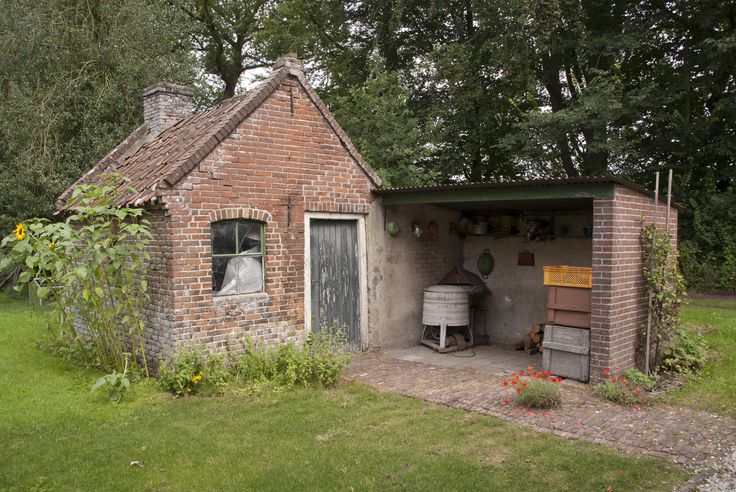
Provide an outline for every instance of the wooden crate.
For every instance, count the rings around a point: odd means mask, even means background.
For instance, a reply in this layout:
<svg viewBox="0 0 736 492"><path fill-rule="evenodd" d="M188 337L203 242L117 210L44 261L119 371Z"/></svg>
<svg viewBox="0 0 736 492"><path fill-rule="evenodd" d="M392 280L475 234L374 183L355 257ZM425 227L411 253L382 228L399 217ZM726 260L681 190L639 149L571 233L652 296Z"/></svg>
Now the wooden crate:
<svg viewBox="0 0 736 492"><path fill-rule="evenodd" d="M545 326L543 342L543 369L561 377L585 382L589 381L590 331L585 329L549 324Z"/></svg>
<svg viewBox="0 0 736 492"><path fill-rule="evenodd" d="M590 328L591 324L591 289L550 286L548 291L547 314L547 322L552 324L584 328Z"/></svg>

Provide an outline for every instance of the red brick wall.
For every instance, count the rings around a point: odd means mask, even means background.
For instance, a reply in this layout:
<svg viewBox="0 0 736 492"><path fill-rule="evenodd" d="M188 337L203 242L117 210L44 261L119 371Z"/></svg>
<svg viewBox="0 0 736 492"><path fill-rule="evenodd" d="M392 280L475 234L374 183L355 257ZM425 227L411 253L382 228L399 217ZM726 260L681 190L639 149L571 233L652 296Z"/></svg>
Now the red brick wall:
<svg viewBox="0 0 736 492"><path fill-rule="evenodd" d="M643 218L648 225L653 221L654 202L653 198L616 184L614 197L595 199L594 204L592 318L591 337L591 378L595 380L604 369L627 368L635 366L635 352L638 331L647 324L648 293L642 271L641 227ZM670 229L674 234L674 241L677 242L677 209L671 208ZM660 205L658 213L658 226L664 228L666 217L666 205Z"/></svg>
<svg viewBox="0 0 736 492"><path fill-rule="evenodd" d="M196 343L218 351L232 342L238 348L237 338L245 337L268 343L287 340L302 340L304 327L304 211L325 211L347 213L369 213L372 183L344 148L296 79L289 77L277 90L163 199L170 224L171 252L171 276L173 319L170 329L173 345ZM215 220L238 217L257 219L264 222L266 231L265 292L261 293L216 297L212 296L210 225Z"/></svg>
<svg viewBox="0 0 736 492"><path fill-rule="evenodd" d="M170 222L163 210L151 210L146 213L146 218L150 223L150 228L153 237L147 248L150 257L146 270L146 279L148 283L149 300L144 307L144 315L147 322L145 334L147 358L153 367L157 366L156 356L173 348L172 330L174 325L171 291L173 283L172 276L172 252L170 246Z"/></svg>

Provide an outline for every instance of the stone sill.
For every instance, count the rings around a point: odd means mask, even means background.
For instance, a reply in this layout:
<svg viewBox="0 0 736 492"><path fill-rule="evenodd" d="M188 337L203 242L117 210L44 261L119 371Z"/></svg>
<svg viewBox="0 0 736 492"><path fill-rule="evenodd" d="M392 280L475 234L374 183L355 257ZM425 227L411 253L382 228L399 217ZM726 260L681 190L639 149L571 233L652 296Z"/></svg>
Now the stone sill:
<svg viewBox="0 0 736 492"><path fill-rule="evenodd" d="M254 304L261 304L270 300L270 295L266 292L256 292L258 293L238 294L219 296L213 295L213 302L215 306L249 305Z"/></svg>

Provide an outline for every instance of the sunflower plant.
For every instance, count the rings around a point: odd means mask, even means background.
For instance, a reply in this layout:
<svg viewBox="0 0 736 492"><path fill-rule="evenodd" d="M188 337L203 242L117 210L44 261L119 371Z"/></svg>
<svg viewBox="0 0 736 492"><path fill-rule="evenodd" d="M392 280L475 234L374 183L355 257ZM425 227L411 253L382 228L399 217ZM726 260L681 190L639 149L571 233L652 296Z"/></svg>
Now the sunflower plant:
<svg viewBox="0 0 736 492"><path fill-rule="evenodd" d="M17 290L32 283L36 288L36 295L52 304L50 326L57 326L59 335L84 347L91 346L94 353L90 354L99 366L123 371L127 353L131 352L147 375L142 308L147 298L147 281L138 273L144 270L148 255L145 248L151 237L143 209L114 206L114 201L119 192L120 175L105 176L103 184L85 184L77 186L71 198L71 212L64 221L52 222L46 219L30 219L19 224L0 242L4 257L0 261L0 271L13 264L20 269ZM86 338L93 343L81 343Z"/></svg>

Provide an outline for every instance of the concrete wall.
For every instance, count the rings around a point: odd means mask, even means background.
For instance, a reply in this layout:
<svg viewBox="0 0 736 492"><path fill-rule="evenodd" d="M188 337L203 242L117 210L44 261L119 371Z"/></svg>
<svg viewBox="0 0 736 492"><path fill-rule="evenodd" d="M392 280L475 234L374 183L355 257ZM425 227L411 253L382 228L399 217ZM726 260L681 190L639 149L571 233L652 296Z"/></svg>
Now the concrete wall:
<svg viewBox="0 0 736 492"><path fill-rule="evenodd" d="M418 343L422 329L421 321L424 289L437 283L452 267L460 264L462 255L462 238L457 234L450 234L450 222L459 222L460 214L451 210L425 205L392 206L384 208L379 201L374 204L367 221L369 330L369 346L374 347L401 347ZM419 240L411 235L411 222L422 224L426 234ZM384 229L384 224L390 221L398 222L401 231L395 236L390 236ZM427 224L431 221L437 222L439 229L437 236L431 237L427 231Z"/></svg>
<svg viewBox="0 0 736 492"><path fill-rule="evenodd" d="M485 315L485 330L491 343L511 345L521 340L533 324L546 322L547 288L543 283L543 265L565 265L590 267L592 263L592 239L582 237L582 227L592 225L592 214L563 215L557 212L554 224L568 228L568 236L553 239L529 241L524 235L495 238L491 236L468 236L464 242L464 268L478 274L477 259L484 249L489 249L495 260L495 268L485 281L492 294L483 298L485 312L476 318L476 334L482 332L482 320ZM526 250L535 254L535 266L517 266L518 253Z"/></svg>

